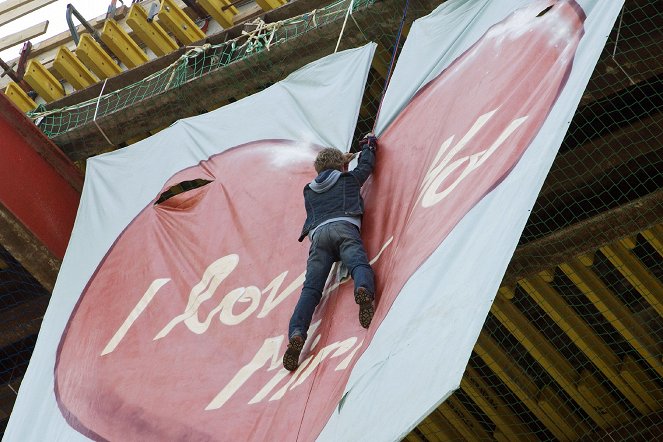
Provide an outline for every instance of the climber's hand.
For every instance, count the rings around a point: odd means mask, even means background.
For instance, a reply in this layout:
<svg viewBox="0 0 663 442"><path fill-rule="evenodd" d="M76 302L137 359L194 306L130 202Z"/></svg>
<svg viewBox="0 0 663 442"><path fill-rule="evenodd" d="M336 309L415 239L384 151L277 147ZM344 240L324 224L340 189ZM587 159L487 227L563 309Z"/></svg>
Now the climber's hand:
<svg viewBox="0 0 663 442"><path fill-rule="evenodd" d="M377 139L374 134L375 133L370 132L364 136L359 142L360 149L363 149L366 144L371 149L375 149L377 146Z"/></svg>

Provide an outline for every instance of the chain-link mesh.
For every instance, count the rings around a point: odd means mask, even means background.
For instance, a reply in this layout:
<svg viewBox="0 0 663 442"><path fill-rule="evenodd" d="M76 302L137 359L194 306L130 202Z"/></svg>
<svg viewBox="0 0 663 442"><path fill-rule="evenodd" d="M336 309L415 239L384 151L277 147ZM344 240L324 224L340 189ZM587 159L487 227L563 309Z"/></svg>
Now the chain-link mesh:
<svg viewBox="0 0 663 442"><path fill-rule="evenodd" d="M663 152L659 135L663 132L663 84L663 13L659 2L628 0L612 31L550 173L530 217L511 266L477 342L459 390L419 425L406 439L411 441L484 440L512 441L564 440L647 441L660 440L663 429L663 208Z"/></svg>
<svg viewBox="0 0 663 442"><path fill-rule="evenodd" d="M35 311L43 312L48 301L48 293L4 248L0 247L0 315L3 319L0 328L0 388L0 436L3 435L17 392L32 353L41 320L41 314L36 319L31 313Z"/></svg>
<svg viewBox="0 0 663 442"><path fill-rule="evenodd" d="M412 441L483 440L513 441L564 440L657 440L663 432L663 196L663 154L658 137L663 131L663 13L657 0L626 0L550 173L530 217L513 260L473 352L459 390L424 419L405 439ZM148 133L181 118L210 110L270 86L300 65L332 52L349 2L345 0L264 29L247 38L193 50L171 66L123 89L66 109L38 115L40 127L55 139L91 121L95 114L107 128L120 113L132 113L131 126L140 126ZM403 2L356 0L353 10L363 12L348 21L340 49L372 41L379 44L361 107L356 137L372 129L401 15ZM440 2L411 0L406 31L411 20L428 13ZM151 100L159 100L159 113L140 114L140 107ZM205 96L186 94L196 81L206 83ZM195 99L200 108L184 111L181 103ZM160 98L165 89L177 91L176 99ZM325 53L316 52L322 44L331 49Z"/></svg>

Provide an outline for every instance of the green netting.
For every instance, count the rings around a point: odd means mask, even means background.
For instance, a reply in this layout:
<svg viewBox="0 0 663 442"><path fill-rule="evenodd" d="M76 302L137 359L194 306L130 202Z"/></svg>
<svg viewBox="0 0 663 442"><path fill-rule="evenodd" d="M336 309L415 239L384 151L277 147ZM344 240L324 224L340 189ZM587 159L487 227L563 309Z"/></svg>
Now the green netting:
<svg viewBox="0 0 663 442"><path fill-rule="evenodd" d="M459 389L406 438L411 441L484 440L554 440L649 441L661 440L663 416L663 150L660 139L663 128L663 12L654 0L628 0L611 33L549 175L531 213L503 286L487 319Z"/></svg>
<svg viewBox="0 0 663 442"><path fill-rule="evenodd" d="M208 44L197 47L192 47L170 65L129 86L74 105L62 108L47 110L43 105L28 114L48 137L53 137L106 115L118 112L150 97L180 87L186 83L231 64L286 43L294 38L319 27L344 18L349 6L348 0L339 0L325 7L289 19L267 24L260 19L247 25L248 31L243 31L241 36L217 45ZM367 7L376 0L357 0L352 3L352 11Z"/></svg>
<svg viewBox="0 0 663 442"><path fill-rule="evenodd" d="M48 302L48 293L22 265L16 261L4 247L0 246L0 319L0 328L3 332L0 336L0 437L3 434L15 397L31 356L37 337L37 331L42 318L34 318L28 317L23 313L26 309L38 311L45 308ZM12 333L17 328L25 332L17 336L18 340L14 341ZM25 322L19 322L21 318L25 318Z"/></svg>
<svg viewBox="0 0 663 442"><path fill-rule="evenodd" d="M661 433L663 403L663 150L659 138L663 130L663 14L656 0L628 0L611 33L557 157L529 219L512 262L471 357L460 389L428 416L406 438L410 441L442 441L657 440ZM30 114L50 137L58 138L105 115L109 119L129 110L137 115L126 125L127 135L138 126L147 131L192 114L180 105L192 97L186 93L191 83L207 81L206 96L200 98L199 113L256 92L285 76L322 44L332 52L349 2L344 0L275 25L269 24L259 32L220 44L192 50L172 65L132 85L69 108ZM403 1L356 1L359 25L349 20L340 49L375 41L380 43L362 102L356 136L371 130L383 87L385 70L402 13ZM164 100L158 115L137 113L136 108L167 90L177 94L174 100ZM409 20L429 13L440 1L410 0ZM26 351L27 346L18 343L7 349L7 360ZM78 143L98 146L96 129ZM334 28L322 36L322 28Z"/></svg>

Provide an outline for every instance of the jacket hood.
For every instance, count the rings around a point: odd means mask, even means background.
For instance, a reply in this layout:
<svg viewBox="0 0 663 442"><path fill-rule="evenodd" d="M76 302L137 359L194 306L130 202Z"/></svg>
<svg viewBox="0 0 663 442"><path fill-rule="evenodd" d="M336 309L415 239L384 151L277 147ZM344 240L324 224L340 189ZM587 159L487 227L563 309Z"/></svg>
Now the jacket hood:
<svg viewBox="0 0 663 442"><path fill-rule="evenodd" d="M328 169L321 172L309 185L311 189L317 193L323 193L330 189L338 180L343 172L336 170L332 169Z"/></svg>

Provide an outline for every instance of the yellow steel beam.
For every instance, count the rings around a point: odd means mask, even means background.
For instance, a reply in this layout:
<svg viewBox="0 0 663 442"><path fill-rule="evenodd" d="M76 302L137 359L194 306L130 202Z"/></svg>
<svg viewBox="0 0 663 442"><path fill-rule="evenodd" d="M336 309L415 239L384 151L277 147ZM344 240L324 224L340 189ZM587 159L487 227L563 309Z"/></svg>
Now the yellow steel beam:
<svg viewBox="0 0 663 442"><path fill-rule="evenodd" d="M663 365L658 355L657 343L633 316L631 312L589 267L592 263L592 258L586 254L578 259L571 259L566 263L560 265L560 268L587 298L594 304L597 309L629 343L659 374L663 377Z"/></svg>
<svg viewBox="0 0 663 442"><path fill-rule="evenodd" d="M24 77L26 81L45 101L50 102L58 99L64 96L64 89L58 80L40 63L34 59L28 63Z"/></svg>
<svg viewBox="0 0 663 442"><path fill-rule="evenodd" d="M491 312L543 368L590 417L599 427L604 428L610 427L610 422L599 412L598 408L605 408L604 404L588 402L577 390L576 384L579 374L576 370L557 350L539 330L509 301L498 295L494 301Z"/></svg>
<svg viewBox="0 0 663 442"><path fill-rule="evenodd" d="M481 333L475 346L474 350L477 354L500 379L558 440L563 441L576 440L577 433L569 429L567 422L573 422L573 415L561 416L555 411L548 413L544 412L537 401L539 391L536 385L528 376L499 346L487 333Z"/></svg>
<svg viewBox="0 0 663 442"><path fill-rule="evenodd" d="M101 35L101 39L128 68L134 68L148 61L147 55L138 45L118 24L115 20L109 19L105 22Z"/></svg>
<svg viewBox="0 0 663 442"><path fill-rule="evenodd" d="M198 4L208 13L224 28L232 27L234 23L234 16L238 14L237 7L227 5L231 5L231 1L227 0L198 0ZM278 0L267 0L270 1L274 1L278 2ZM226 7L226 9L222 8Z"/></svg>
<svg viewBox="0 0 663 442"><path fill-rule="evenodd" d="M566 401L562 400L555 390L549 386L544 386L539 395L538 406L547 414L562 416L575 416L572 408L568 406ZM556 420L557 425L561 427L567 435L574 435L571 440L576 440L590 432L589 428L584 422L577 419L567 419Z"/></svg>
<svg viewBox="0 0 663 442"><path fill-rule="evenodd" d="M506 300L511 300L514 298L515 294L515 287L511 286L501 286L498 290L498 294L503 298Z"/></svg>
<svg viewBox="0 0 663 442"><path fill-rule="evenodd" d="M426 419L430 428L433 433L423 433L430 441L438 441L442 442L464 440L463 438L446 419L438 409L435 409Z"/></svg>
<svg viewBox="0 0 663 442"><path fill-rule="evenodd" d="M541 276L536 275L532 277L523 279L519 282L532 299L546 312L569 337L572 341L637 409L645 415L651 410L643 399L639 397L621 377L617 371L617 367L620 362L618 358L610 349L561 297L551 286L547 284Z"/></svg>
<svg viewBox="0 0 663 442"><path fill-rule="evenodd" d="M34 109L38 106L27 94L20 86L14 82L9 82L5 90L6 96L24 113Z"/></svg>
<svg viewBox="0 0 663 442"><path fill-rule="evenodd" d="M159 23L169 31L174 34L177 39L184 45L190 44L203 39L205 35L202 30L198 28L188 15L175 4L173 0L162 0L159 15L158 13Z"/></svg>
<svg viewBox="0 0 663 442"><path fill-rule="evenodd" d="M178 49L178 45L159 24L155 21L148 22L147 18L147 14L140 4L133 4L130 9L126 22L142 42L154 52L158 56L163 56Z"/></svg>
<svg viewBox="0 0 663 442"><path fill-rule="evenodd" d="M277 8L287 3L287 0L256 0L256 3L266 12L273 9Z"/></svg>
<svg viewBox="0 0 663 442"><path fill-rule="evenodd" d="M619 243L614 243L600 248L601 251L618 270L658 313L663 318L663 286L637 258L625 247Z"/></svg>
<svg viewBox="0 0 663 442"><path fill-rule="evenodd" d="M460 401L451 395L439 408L443 415L451 424L465 439L470 441L479 440L486 440L491 439L489 435L480 423L465 408Z"/></svg>
<svg viewBox="0 0 663 442"><path fill-rule="evenodd" d="M115 62L109 54L105 52L97 42L88 34L83 34L80 39L79 43L76 50L76 57L80 60L97 75L98 78L104 79L120 74L122 70L119 65Z"/></svg>
<svg viewBox="0 0 663 442"><path fill-rule="evenodd" d="M496 432L504 435L507 440L516 441L531 441L538 440L513 413L504 402L490 387L473 368L468 366L464 375L461 381L461 388L491 420L496 425Z"/></svg>
<svg viewBox="0 0 663 442"><path fill-rule="evenodd" d="M660 224L653 227L642 232L643 237L655 248L661 257L663 257L663 224Z"/></svg>
<svg viewBox="0 0 663 442"><path fill-rule="evenodd" d="M86 66L65 46L61 46L57 52L53 64L54 67L60 75L72 85L75 89L80 90L90 86L94 84L98 81Z"/></svg>
<svg viewBox="0 0 663 442"><path fill-rule="evenodd" d="M599 412L603 414L613 427L629 421L630 417L626 409L619 402L612 400L612 396L608 389L601 384L589 370L583 370L578 383L578 390L583 397L591 403L606 405L604 407L599 408Z"/></svg>
<svg viewBox="0 0 663 442"><path fill-rule="evenodd" d="M627 355L624 358L620 368L620 374L635 391L642 397L652 397L652 401L649 406L654 410L660 410L663 406L663 393L656 383L641 367L633 358Z"/></svg>

